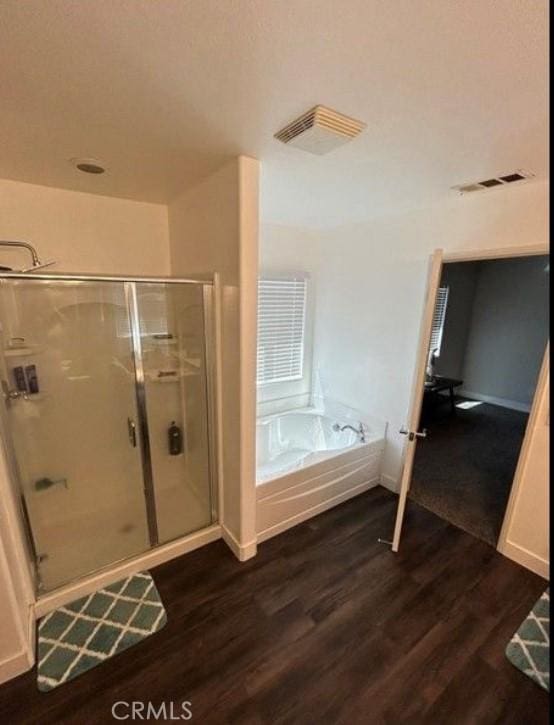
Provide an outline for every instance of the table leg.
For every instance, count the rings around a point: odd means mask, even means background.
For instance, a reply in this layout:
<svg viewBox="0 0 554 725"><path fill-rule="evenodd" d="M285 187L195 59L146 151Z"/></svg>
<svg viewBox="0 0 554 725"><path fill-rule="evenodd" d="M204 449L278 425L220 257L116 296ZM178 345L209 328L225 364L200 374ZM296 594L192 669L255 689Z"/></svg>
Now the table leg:
<svg viewBox="0 0 554 725"><path fill-rule="evenodd" d="M449 389L450 393L451 413L454 414L456 413L455 401L454 388L452 385Z"/></svg>

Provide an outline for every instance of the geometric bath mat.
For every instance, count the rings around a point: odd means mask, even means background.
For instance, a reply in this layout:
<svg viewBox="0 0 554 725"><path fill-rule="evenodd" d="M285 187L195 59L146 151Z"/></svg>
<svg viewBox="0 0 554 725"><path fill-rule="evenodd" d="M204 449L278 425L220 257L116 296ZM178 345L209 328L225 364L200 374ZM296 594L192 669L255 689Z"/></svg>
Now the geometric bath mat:
<svg viewBox="0 0 554 725"><path fill-rule="evenodd" d="M158 631L166 624L167 616L152 577L148 572L133 575L53 611L40 620L38 627L38 661L37 682L39 690L48 691L74 678Z"/></svg>
<svg viewBox="0 0 554 725"><path fill-rule="evenodd" d="M506 654L511 663L549 692L549 622L550 618L549 603L549 591L548 588L538 601L506 647Z"/></svg>

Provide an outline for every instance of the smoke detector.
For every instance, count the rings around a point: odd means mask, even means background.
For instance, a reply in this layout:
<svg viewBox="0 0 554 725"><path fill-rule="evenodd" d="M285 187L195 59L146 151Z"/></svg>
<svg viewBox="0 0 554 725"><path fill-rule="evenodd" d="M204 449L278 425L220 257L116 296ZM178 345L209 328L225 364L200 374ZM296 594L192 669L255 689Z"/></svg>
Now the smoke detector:
<svg viewBox="0 0 554 725"><path fill-rule="evenodd" d="M519 182L527 181L535 176L533 173L518 169L518 170L499 176L479 181L453 186L452 189L462 194L478 191L483 191L488 189L497 188Z"/></svg>
<svg viewBox="0 0 554 725"><path fill-rule="evenodd" d="M324 106L317 105L286 126L275 134L275 138L286 144L317 155L323 155L355 138L366 126L366 124Z"/></svg>

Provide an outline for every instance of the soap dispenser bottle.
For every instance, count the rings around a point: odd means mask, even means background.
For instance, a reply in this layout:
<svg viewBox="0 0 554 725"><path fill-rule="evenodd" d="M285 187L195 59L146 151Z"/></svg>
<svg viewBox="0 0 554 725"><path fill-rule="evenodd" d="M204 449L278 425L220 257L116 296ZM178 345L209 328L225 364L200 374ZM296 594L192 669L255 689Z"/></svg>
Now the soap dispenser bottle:
<svg viewBox="0 0 554 725"><path fill-rule="evenodd" d="M182 452L183 444L183 440L181 428L173 420L168 429L168 446L170 455L178 455Z"/></svg>

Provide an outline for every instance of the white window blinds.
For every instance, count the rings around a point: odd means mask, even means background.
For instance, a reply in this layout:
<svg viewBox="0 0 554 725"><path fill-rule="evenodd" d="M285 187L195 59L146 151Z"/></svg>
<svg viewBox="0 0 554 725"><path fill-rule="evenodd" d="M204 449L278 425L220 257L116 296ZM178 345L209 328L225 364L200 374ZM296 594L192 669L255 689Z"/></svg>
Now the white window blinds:
<svg viewBox="0 0 554 725"><path fill-rule="evenodd" d="M146 337L163 334L168 334L168 327L169 305L165 291L143 292L139 295L138 303L139 309L139 319L141 336ZM110 302L117 305L116 324L116 331L117 337L126 338L131 336L130 323L124 292L122 286L114 283Z"/></svg>
<svg viewBox="0 0 554 725"><path fill-rule="evenodd" d="M306 307L307 279L300 277L294 278L263 278L258 281L258 305L257 384L262 384L294 380L302 378L304 352Z"/></svg>
<svg viewBox="0 0 554 725"><path fill-rule="evenodd" d="M430 345L429 351L434 351L436 356L439 356L441 347L448 297L449 287L440 287L438 290L433 317Z"/></svg>

